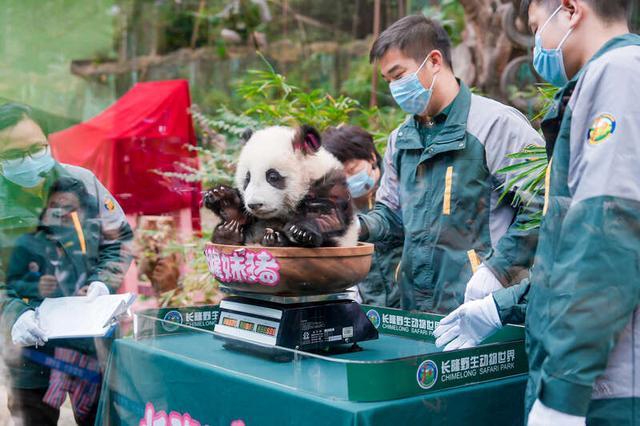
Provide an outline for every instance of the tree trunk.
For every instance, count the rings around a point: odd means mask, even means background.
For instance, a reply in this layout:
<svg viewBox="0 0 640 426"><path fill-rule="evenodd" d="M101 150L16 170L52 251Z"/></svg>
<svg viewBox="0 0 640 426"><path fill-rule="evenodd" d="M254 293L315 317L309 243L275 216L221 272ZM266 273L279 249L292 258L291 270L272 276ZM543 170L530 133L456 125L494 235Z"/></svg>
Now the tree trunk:
<svg viewBox="0 0 640 426"><path fill-rule="evenodd" d="M381 17L381 0L374 0L374 16L373 31L374 41L378 37L380 33ZM377 90L378 76L377 65L374 61L373 68L370 97L370 107L374 107L377 106Z"/></svg>
<svg viewBox="0 0 640 426"><path fill-rule="evenodd" d="M467 23L467 32L463 43L469 47L475 62L476 76L473 85L484 93L495 96L500 96L500 76L510 58L513 47L502 27L502 15L505 7L498 1L494 0L459 0L465 12L465 19Z"/></svg>

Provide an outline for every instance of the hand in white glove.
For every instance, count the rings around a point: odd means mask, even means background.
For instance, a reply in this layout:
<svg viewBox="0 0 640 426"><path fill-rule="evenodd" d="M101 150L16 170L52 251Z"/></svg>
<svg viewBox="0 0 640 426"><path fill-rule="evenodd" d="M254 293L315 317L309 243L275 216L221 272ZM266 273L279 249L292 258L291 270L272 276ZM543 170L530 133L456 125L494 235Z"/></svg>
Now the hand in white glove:
<svg viewBox="0 0 640 426"><path fill-rule="evenodd" d="M107 295L111 294L108 288L104 283L97 281L93 281L90 285L87 291L87 297L91 300L93 300L100 296Z"/></svg>
<svg viewBox="0 0 640 426"><path fill-rule="evenodd" d="M536 400L528 416L528 426L548 426L552 425L573 426L584 426L586 422L586 418L567 414L560 412L545 406L540 400Z"/></svg>
<svg viewBox="0 0 640 426"><path fill-rule="evenodd" d="M480 343L487 337L502 327L496 306L493 297L490 295L482 299L463 304L447 316L441 320L434 332L436 339L436 346L440 348L445 346L444 350L446 351L477 346Z"/></svg>
<svg viewBox="0 0 640 426"><path fill-rule="evenodd" d="M14 324L11 331L12 340L15 345L23 346L44 345L47 340L46 333L40 326L35 314L35 310L28 310L21 315Z"/></svg>
<svg viewBox="0 0 640 426"><path fill-rule="evenodd" d="M467 284L465 292L464 303L481 299L494 292L505 287L500 282L494 275L489 268L482 264L481 264Z"/></svg>

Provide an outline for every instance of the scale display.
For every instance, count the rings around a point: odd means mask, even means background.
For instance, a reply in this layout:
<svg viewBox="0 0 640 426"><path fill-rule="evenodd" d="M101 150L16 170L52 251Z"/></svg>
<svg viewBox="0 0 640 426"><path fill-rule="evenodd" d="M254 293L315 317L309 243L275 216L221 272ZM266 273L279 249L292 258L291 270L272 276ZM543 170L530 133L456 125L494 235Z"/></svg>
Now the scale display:
<svg viewBox="0 0 640 426"><path fill-rule="evenodd" d="M246 312L228 311L222 311L219 322L215 327L215 332L225 336L251 342L255 342L272 346L276 345L276 340L279 324L272 319L262 318L258 315ZM236 305L231 306L237 310ZM225 303L224 300L221 305Z"/></svg>
<svg viewBox="0 0 640 426"><path fill-rule="evenodd" d="M244 343L258 343L262 345L277 346L303 350L325 350L330 347L353 345L358 342L378 338L378 332L360 308L358 304L350 300L302 303L280 303L260 301L241 297L232 297L222 301L220 305L220 319L214 330L219 335L235 342L235 346L240 346Z"/></svg>

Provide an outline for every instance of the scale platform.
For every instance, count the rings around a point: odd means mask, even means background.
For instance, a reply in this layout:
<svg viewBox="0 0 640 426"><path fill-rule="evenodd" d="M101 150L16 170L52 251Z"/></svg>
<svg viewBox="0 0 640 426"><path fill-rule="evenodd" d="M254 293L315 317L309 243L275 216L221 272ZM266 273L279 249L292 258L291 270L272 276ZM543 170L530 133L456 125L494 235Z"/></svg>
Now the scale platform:
<svg viewBox="0 0 640 426"><path fill-rule="evenodd" d="M304 351L283 347L243 343L254 348L261 347L290 355L288 359L270 356L257 356L253 350L229 350L229 344L235 340L213 331L222 313L218 305L154 309L135 313L133 338L136 344L167 353L179 354L181 359L191 360L200 365L206 365L223 372L250 378L259 383L307 393L335 400L365 402L379 401L410 397L521 375L517 380L526 380L527 360L524 343L524 326L506 326L477 347L443 352L434 345L433 331L442 317L436 314L413 312L362 305L358 306L379 332L379 338L360 342L362 350L327 354L315 351Z"/></svg>
<svg viewBox="0 0 640 426"><path fill-rule="evenodd" d="M268 348L282 347L306 351L332 351L358 350L356 343L378 338L378 332L361 308L358 303L347 298L348 294L337 294L318 296L283 297L262 295L256 298L243 296L231 296L221 301L219 318L214 330L215 334L227 340L231 348L266 353L275 353Z"/></svg>

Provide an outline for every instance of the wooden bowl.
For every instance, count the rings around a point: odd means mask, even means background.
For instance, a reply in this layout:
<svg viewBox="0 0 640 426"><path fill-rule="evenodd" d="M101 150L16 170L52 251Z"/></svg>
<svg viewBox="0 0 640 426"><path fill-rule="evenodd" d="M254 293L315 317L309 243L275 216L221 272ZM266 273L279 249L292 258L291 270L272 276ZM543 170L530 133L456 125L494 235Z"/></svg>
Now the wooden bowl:
<svg viewBox="0 0 640 426"><path fill-rule="evenodd" d="M208 243L205 252L210 271L222 286L239 291L284 296L295 296L334 293L343 291L363 280L370 270L374 246L368 243L360 243L354 247L331 247L313 248L283 247L277 248L257 246L243 246Z"/></svg>

